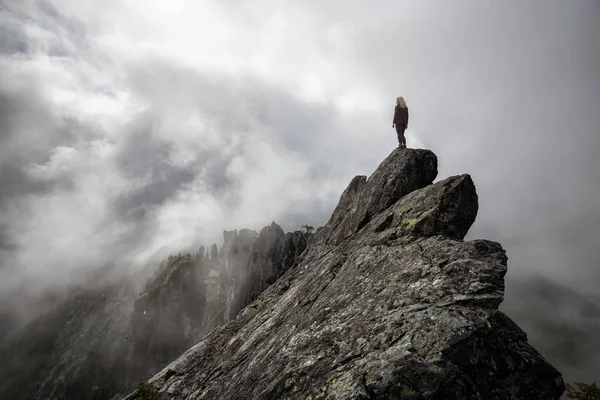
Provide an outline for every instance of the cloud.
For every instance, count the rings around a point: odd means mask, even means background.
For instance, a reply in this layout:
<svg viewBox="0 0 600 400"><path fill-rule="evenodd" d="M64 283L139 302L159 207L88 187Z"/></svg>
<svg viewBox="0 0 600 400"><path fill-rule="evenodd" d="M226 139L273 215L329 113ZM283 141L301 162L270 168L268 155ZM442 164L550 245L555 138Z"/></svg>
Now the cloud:
<svg viewBox="0 0 600 400"><path fill-rule="evenodd" d="M171 251L219 240L222 229L260 228L275 219L289 231L304 224L323 225L353 175L370 173L396 144L391 124L394 97L404 95L412 112L407 144L434 149L440 158L440 178L467 172L473 175L480 198L480 214L469 236L497 240L509 250L509 280L535 270L594 295L600 277L595 248L600 240L598 134L600 93L598 3L582 1L565 8L559 0L521 2L466 1L442 2L304 2L263 0L251 3L175 1L118 2L8 0L1 5L0 28L0 292L31 291L80 279L99 266L118 263L120 271L134 270Z"/></svg>
<svg viewBox="0 0 600 400"><path fill-rule="evenodd" d="M220 59L212 66L180 53L167 57L173 39L168 31L155 41L163 46L155 49L152 43L133 57L121 53L125 48L138 49L136 31L127 31L116 41L108 20L89 20L66 14L83 12L60 3L30 2L9 6L3 17L15 37L27 37L26 52L19 43L0 60L5 80L2 85L2 182L6 184L0 209L3 242L1 292L12 292L16 289L35 293L41 287L54 287L81 280L97 267L114 264L126 270L135 270L171 252L220 239L222 229L249 227L258 229L275 219L287 229L297 229L303 223L317 224L324 220L359 163L346 156L361 152L342 137L359 137L362 123L346 117L332 99L317 98L279 79L269 80L256 69L219 71ZM104 11L118 19L138 18L108 2ZM345 149L345 165L338 165L332 153ZM151 32L155 19L146 15Z"/></svg>

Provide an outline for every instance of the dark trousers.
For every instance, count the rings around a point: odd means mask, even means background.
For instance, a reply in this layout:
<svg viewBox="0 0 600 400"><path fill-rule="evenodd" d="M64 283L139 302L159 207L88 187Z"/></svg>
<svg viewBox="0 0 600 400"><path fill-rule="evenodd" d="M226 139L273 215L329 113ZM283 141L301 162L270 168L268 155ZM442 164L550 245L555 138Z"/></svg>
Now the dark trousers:
<svg viewBox="0 0 600 400"><path fill-rule="evenodd" d="M401 124L396 124L395 127L397 133L399 144L404 146L405 148L406 146L406 139L404 135L404 134L406 127L405 125Z"/></svg>

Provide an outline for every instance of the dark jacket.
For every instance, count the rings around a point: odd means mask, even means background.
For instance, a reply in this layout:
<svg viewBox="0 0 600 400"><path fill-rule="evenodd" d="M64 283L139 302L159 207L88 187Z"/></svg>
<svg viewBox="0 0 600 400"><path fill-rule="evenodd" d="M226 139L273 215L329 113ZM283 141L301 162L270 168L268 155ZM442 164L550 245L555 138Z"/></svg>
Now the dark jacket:
<svg viewBox="0 0 600 400"><path fill-rule="evenodd" d="M401 105L396 105L395 108L394 116L393 120L393 124L406 126L408 125L409 113L408 108L403 108L399 106Z"/></svg>

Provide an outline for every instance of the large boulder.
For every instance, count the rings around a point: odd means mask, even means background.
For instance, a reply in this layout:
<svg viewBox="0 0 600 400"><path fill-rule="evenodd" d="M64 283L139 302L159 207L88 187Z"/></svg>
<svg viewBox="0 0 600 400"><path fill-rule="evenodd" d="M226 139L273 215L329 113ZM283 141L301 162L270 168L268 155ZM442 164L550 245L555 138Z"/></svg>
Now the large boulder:
<svg viewBox="0 0 600 400"><path fill-rule="evenodd" d="M432 183L437 175L437 158L434 153L428 150L396 149L388 156L368 179L364 176L356 176L343 193L338 204L326 226L329 231L329 237L333 243L338 244L359 230L377 215L393 204L399 199L415 190L426 186Z"/></svg>

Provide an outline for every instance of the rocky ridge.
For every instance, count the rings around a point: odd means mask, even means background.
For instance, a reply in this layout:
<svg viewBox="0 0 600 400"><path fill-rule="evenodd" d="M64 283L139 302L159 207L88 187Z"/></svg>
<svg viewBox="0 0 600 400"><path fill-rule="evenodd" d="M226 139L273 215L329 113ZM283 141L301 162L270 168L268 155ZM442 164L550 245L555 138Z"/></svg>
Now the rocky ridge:
<svg viewBox="0 0 600 400"><path fill-rule="evenodd" d="M191 346L198 342L208 332L233 318L239 309L243 308L287 269L295 264L306 243L300 232L285 234L278 225L273 223L258 233L246 229L223 232L224 243L220 250L215 243L208 250L201 246L195 254L186 253L171 256L160 265L141 291L134 279L115 283L103 283L90 287L79 287L48 301L53 304L46 313L25 326L6 336L0 343L0 374L0 399L81 400L104 400L133 390L142 379L157 372Z"/></svg>
<svg viewBox="0 0 600 400"><path fill-rule="evenodd" d="M462 241L477 215L478 201L475 186L469 175L451 177L433 184L437 171L437 159L431 151L395 149L368 179L362 176L354 178L343 194L328 224L314 235L307 250L270 286L232 320L211 332L200 342L148 381L158 390L159 399L384 399L558 399L565 390L561 374L528 344L526 334L497 308L503 300L507 257L500 244L485 240ZM126 398L130 400L140 396L135 391Z"/></svg>

